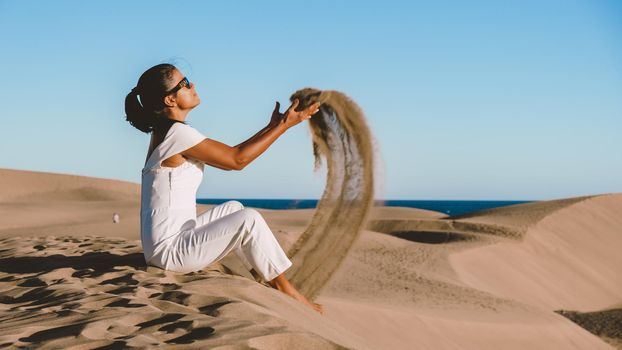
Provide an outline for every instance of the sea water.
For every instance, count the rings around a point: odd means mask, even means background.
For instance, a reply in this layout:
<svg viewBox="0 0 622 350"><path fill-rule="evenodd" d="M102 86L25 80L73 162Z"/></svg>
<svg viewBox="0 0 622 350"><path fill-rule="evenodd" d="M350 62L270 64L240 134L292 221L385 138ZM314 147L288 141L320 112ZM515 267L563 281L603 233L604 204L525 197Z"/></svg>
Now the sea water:
<svg viewBox="0 0 622 350"><path fill-rule="evenodd" d="M386 200L384 201L376 201L376 205L406 207L430 210L444 213L450 216L455 216L482 210L512 205L533 202L531 201L487 200ZM220 204L230 200L237 200L245 206L258 208L271 209L301 209L316 208L318 200L316 199L227 199L201 198L196 200L198 204Z"/></svg>

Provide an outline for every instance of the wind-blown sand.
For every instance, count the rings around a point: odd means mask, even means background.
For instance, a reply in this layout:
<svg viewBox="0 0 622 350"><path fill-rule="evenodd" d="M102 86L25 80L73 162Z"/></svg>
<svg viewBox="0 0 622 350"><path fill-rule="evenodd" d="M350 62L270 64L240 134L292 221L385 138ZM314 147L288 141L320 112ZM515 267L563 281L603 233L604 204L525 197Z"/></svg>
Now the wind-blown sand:
<svg viewBox="0 0 622 350"><path fill-rule="evenodd" d="M362 110L357 104L343 93L336 91L325 91L309 88L305 88L294 93L290 98L291 102L300 101L300 108L304 108L316 102L322 103L316 116L309 120L316 170L320 167L323 158L327 164L326 185L322 196L318 202L311 220L304 231L287 251L294 265L284 273L294 286L311 300L315 299L326 283L339 267L363 229L373 203L374 185L374 160L373 139Z"/></svg>
<svg viewBox="0 0 622 350"><path fill-rule="evenodd" d="M367 226L315 300L324 305L324 317L282 293L254 281L233 254L200 272L185 275L145 266L139 240L139 185L121 181L57 174L0 169L0 347L83 348L168 345L182 348L333 349L602 349L621 348L622 267L622 194L609 194L517 205L449 219L440 213L407 208L376 207L371 210ZM315 210L260 210L287 252L307 227ZM120 213L120 224L112 224L112 212ZM199 206L198 213L210 206Z"/></svg>

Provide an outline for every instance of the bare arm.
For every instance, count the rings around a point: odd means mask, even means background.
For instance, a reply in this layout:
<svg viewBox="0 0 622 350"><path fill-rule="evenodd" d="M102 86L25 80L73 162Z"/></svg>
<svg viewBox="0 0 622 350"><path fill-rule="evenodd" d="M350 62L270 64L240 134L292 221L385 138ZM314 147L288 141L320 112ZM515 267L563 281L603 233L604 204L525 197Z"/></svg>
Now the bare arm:
<svg viewBox="0 0 622 350"><path fill-rule="evenodd" d="M247 140L237 145L232 147L218 141L210 139L206 139L197 145L183 152L183 156L200 160L209 165L225 170L241 170L259 156L280 136L291 127L311 117L319 108L319 103L314 104L301 111L294 111L298 104L298 100L295 100L285 113L281 114L279 111L280 104L277 102L269 124Z"/></svg>

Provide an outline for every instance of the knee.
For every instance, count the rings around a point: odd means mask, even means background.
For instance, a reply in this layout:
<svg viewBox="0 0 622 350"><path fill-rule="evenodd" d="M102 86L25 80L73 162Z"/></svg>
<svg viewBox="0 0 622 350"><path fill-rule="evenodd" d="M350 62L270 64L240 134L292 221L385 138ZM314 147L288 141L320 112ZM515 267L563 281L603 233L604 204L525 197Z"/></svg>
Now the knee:
<svg viewBox="0 0 622 350"><path fill-rule="evenodd" d="M244 209L244 207L239 201L231 200L226 202L225 201L225 205L232 211L230 212L235 212Z"/></svg>

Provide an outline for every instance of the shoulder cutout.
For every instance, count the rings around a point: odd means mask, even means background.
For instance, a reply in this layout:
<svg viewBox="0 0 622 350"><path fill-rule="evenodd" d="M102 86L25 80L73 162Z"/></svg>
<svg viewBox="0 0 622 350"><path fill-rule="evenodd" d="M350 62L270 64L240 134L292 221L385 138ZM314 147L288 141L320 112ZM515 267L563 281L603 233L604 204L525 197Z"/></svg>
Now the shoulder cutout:
<svg viewBox="0 0 622 350"><path fill-rule="evenodd" d="M182 152L202 142L206 137L192 126L181 123L176 123L172 125L163 141L154 149L151 155L148 159L143 170L146 171L156 166L160 165L162 161L172 156Z"/></svg>

